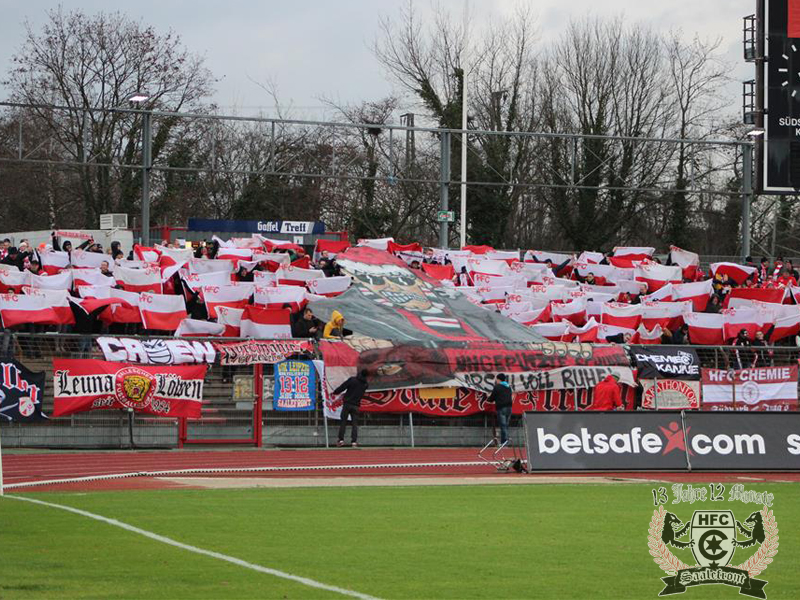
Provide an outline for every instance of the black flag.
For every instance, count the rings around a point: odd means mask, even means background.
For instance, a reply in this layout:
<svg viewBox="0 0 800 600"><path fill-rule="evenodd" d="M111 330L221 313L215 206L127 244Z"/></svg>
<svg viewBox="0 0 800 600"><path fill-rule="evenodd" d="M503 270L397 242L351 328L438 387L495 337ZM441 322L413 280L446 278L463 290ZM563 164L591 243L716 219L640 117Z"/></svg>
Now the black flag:
<svg viewBox="0 0 800 600"><path fill-rule="evenodd" d="M37 420L43 418L42 409L45 381L45 372L33 372L17 361L11 360L5 360L0 363L0 419L11 421L18 421Z"/></svg>

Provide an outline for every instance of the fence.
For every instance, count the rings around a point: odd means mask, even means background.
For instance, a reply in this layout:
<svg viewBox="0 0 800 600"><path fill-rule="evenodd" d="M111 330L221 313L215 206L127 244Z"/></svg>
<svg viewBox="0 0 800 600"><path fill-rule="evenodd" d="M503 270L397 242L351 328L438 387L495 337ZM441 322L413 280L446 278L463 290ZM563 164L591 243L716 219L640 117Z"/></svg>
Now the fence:
<svg viewBox="0 0 800 600"><path fill-rule="evenodd" d="M338 421L326 422L320 401L315 411L291 412L274 410L272 404L273 375L271 365L225 366L214 364L209 367L204 386L204 397L201 419L185 421L185 426L178 420L110 410L83 413L37 423L16 423L0 422L4 447L137 448L172 448L185 444L239 444L323 447L335 441ZM406 413L363 412L359 440L368 445L395 445L482 446L494 437L494 416L486 413L460 417L444 417ZM99 337L70 334L27 334L6 332L0 339L0 356L17 358L31 370L46 372L46 381L43 408L45 414L51 413L53 406L53 376L52 359L57 358L103 358L94 339L88 352L81 352L81 340ZM703 367L722 369L738 368L744 352L757 352L733 347L695 347ZM778 366L797 365L800 358L800 346L759 348L760 366ZM575 409L590 403L590 394Z"/></svg>

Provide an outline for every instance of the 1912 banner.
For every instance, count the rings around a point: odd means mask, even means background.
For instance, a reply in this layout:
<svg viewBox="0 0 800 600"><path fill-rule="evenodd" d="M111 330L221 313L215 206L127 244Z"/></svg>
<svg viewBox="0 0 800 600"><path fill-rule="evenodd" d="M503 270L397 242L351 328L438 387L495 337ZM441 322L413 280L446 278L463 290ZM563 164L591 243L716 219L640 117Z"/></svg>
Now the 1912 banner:
<svg viewBox="0 0 800 600"><path fill-rule="evenodd" d="M315 406L316 388L315 367L312 361L287 360L274 365L274 371L275 379L273 408L277 410L296 411L313 410Z"/></svg>
<svg viewBox="0 0 800 600"><path fill-rule="evenodd" d="M199 418L203 396L203 383L207 369L207 365L179 366L148 366L128 365L97 360L54 359L53 363L54 377L54 417L63 416L85 411L104 409L132 409L137 412L166 417L178 417Z"/></svg>

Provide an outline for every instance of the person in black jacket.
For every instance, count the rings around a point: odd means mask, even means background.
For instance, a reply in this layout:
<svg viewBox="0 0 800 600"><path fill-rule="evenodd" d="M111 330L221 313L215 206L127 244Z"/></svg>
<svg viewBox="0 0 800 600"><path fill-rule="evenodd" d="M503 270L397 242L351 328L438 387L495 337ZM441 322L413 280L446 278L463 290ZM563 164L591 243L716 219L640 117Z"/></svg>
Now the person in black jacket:
<svg viewBox="0 0 800 600"><path fill-rule="evenodd" d="M507 381L506 374L497 374L496 383L487 401L495 404L497 421L500 427L500 433L501 437L500 441L501 445L508 442L508 428L512 412L513 402L512 390Z"/></svg>
<svg viewBox="0 0 800 600"><path fill-rule="evenodd" d="M325 324L315 316L310 308L305 308L302 312L292 316L291 329L293 338L320 338L322 334Z"/></svg>
<svg viewBox="0 0 800 600"><path fill-rule="evenodd" d="M340 425L338 433L338 446L345 446L344 439L346 429L348 415L352 420L351 439L351 447L357 447L358 420L361 401L367 389L368 383L367 379L368 371L363 368L357 375L349 378L341 385L334 390L335 395L344 393L342 410L340 417Z"/></svg>

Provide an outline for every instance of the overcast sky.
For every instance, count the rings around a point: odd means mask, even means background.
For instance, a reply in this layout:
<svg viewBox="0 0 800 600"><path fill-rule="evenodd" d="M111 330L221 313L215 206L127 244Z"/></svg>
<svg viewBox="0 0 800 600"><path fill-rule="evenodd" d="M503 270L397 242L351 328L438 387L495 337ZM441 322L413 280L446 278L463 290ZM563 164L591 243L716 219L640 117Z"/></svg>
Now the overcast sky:
<svg viewBox="0 0 800 600"><path fill-rule="evenodd" d="M270 97L254 82L275 81L283 104L294 106L290 116L308 118L322 115L320 95L345 103L379 99L393 92L394 84L386 78L369 48L377 33L379 17L396 15L406 0L230 0L223 2L172 0L121 2L114 0L0 0L0 68L4 73L10 65L10 57L22 43L26 18L35 26L44 21L46 11L60 4L66 8L80 8L87 12L118 10L165 31L171 28L181 35L188 49L205 55L210 69L220 79L214 99L224 112L274 114ZM558 36L571 18L589 14L624 14L629 21L643 22L658 30L681 28L686 34L723 39L723 49L734 67L731 75L738 80L752 78L752 67L741 60L742 16L754 12L754 0L473 0L469 3L476 21L508 14L521 2L533 4L538 15L539 35L543 42ZM439 0L440 5L460 16L465 0ZM729 86L733 108L741 105L739 83ZM414 0L422 16L431 14L431 0ZM0 98L7 96L0 86Z"/></svg>

